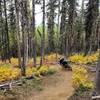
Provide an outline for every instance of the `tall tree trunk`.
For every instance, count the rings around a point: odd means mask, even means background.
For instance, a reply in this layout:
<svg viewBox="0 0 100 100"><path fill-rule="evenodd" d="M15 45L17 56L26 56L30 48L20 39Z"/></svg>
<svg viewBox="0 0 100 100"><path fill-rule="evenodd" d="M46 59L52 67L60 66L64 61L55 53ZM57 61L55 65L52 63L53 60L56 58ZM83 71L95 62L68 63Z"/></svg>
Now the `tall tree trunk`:
<svg viewBox="0 0 100 100"><path fill-rule="evenodd" d="M100 95L100 49L99 52L99 58L96 70L96 94L99 95Z"/></svg>
<svg viewBox="0 0 100 100"><path fill-rule="evenodd" d="M49 0L49 1L48 5L49 3L48 10L49 10L48 13L48 29L47 27L48 33L48 45L49 43L48 48L49 53L54 52L55 51L54 47L55 49L54 36L55 32L54 31L55 21L54 23L55 15L55 11L56 7L55 6L57 2L57 0Z"/></svg>
<svg viewBox="0 0 100 100"><path fill-rule="evenodd" d="M84 7L84 1L86 0L82 0L82 4L81 11L81 16L82 26L84 23L84 12L85 14Z"/></svg>
<svg viewBox="0 0 100 100"><path fill-rule="evenodd" d="M6 49L6 55L5 55L11 64L10 57L10 50L9 37L8 26L7 13L7 7L6 9L7 5L6 7L6 1L4 0L4 9L5 21L5 31L6 35L5 33L6 39L5 47Z"/></svg>
<svg viewBox="0 0 100 100"><path fill-rule="evenodd" d="M65 35L66 31L66 24L67 10L67 0L63 0L62 3L61 13L61 17L60 30L60 47L61 51L60 49L61 54L65 55L65 44L66 38L65 40L66 35L65 37L66 33Z"/></svg>
<svg viewBox="0 0 100 100"><path fill-rule="evenodd" d="M84 35L85 31L84 27L85 15L84 17L85 11L85 0L82 0L81 15L81 21L82 33L81 32L82 38L82 50L84 53L85 43L85 39Z"/></svg>
<svg viewBox="0 0 100 100"><path fill-rule="evenodd" d="M15 12L15 6L13 0L9 0L8 2L9 6L8 4L8 10L9 14L7 14L8 16L8 24L9 30L9 34L10 38L9 36L10 40L9 42L10 44L10 56L13 57L17 57L16 53L17 49L16 46L17 48L17 42L15 34L16 36L16 31L15 33L16 29L16 25L15 21L16 23Z"/></svg>
<svg viewBox="0 0 100 100"><path fill-rule="evenodd" d="M32 0L32 45L33 55L34 63L34 67L36 67L36 56L37 58L36 49L36 38L35 25L35 0Z"/></svg>
<svg viewBox="0 0 100 100"><path fill-rule="evenodd" d="M86 33L85 40L85 55L88 54L92 47L92 42L95 42L91 40L93 39L94 38L94 34L96 34L96 31L94 31L95 29L96 24L95 24L97 20L97 18L99 14L98 11L99 13L99 0L89 0L86 14L85 23L85 29ZM93 38L92 37L93 35Z"/></svg>
<svg viewBox="0 0 100 100"><path fill-rule="evenodd" d="M57 28L57 38L56 51L56 61L58 61L58 58L59 48L60 50L59 45L59 41L60 29L60 6L61 2L62 1L58 0L58 14L57 25L58 23Z"/></svg>
<svg viewBox="0 0 100 100"><path fill-rule="evenodd" d="M22 35L23 49L23 55L22 68L22 75L25 76L26 74L27 58L28 60L27 56L28 58L27 54L28 56L28 34L29 30L28 25L28 13L27 8L28 4L27 6L27 0L21 0L20 4L21 10L21 17L22 31Z"/></svg>
<svg viewBox="0 0 100 100"><path fill-rule="evenodd" d="M41 38L41 57L40 66L42 66L44 58L44 54L45 46L45 0L43 0L43 34Z"/></svg>
<svg viewBox="0 0 100 100"><path fill-rule="evenodd" d="M96 70L96 85L95 83L96 87L96 91L97 95L100 95L100 26L99 22L100 24L100 19L98 17L99 23L98 21L99 26L97 30L98 34L98 44L99 54L99 58Z"/></svg>
<svg viewBox="0 0 100 100"><path fill-rule="evenodd" d="M96 30L97 36L98 49L100 49L100 18L98 18L97 31Z"/></svg>
<svg viewBox="0 0 100 100"><path fill-rule="evenodd" d="M19 20L19 1L17 0L15 0L15 6L16 18L16 31L17 35L16 33L17 40L18 50L18 63L20 64L18 64L20 68L22 67L21 62L21 48L20 37L20 33Z"/></svg>
<svg viewBox="0 0 100 100"><path fill-rule="evenodd" d="M2 11L2 6L1 2L2 4L1 0L0 1L0 46L1 56L2 62L4 59L4 53L3 48L4 50L3 37L3 24Z"/></svg>
<svg viewBox="0 0 100 100"><path fill-rule="evenodd" d="M75 21L76 15L75 17L76 13L76 4L77 0L68 0L69 7L68 10L68 34L67 32L68 36L68 41L67 39L68 43L66 44L68 44L67 48L68 46L68 54L70 54L71 53L73 49L71 48L73 48L74 38L75 33L75 29L74 24L75 26Z"/></svg>

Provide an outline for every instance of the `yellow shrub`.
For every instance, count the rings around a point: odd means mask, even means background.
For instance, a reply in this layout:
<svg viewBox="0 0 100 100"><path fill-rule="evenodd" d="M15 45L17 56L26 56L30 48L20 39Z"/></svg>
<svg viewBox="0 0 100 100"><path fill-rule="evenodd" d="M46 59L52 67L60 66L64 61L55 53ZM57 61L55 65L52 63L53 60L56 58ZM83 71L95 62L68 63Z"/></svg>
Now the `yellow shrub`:
<svg viewBox="0 0 100 100"><path fill-rule="evenodd" d="M47 74L49 69L48 68L47 66L42 66L38 71L39 73L43 75Z"/></svg>
<svg viewBox="0 0 100 100"><path fill-rule="evenodd" d="M72 56L69 57L69 60L74 63L85 64L92 64L96 62L97 62L99 55L99 53L97 51L96 53L89 55L85 56L82 54L76 54Z"/></svg>
<svg viewBox="0 0 100 100"><path fill-rule="evenodd" d="M86 63L87 59L86 61L86 57L83 56L83 54L76 54L70 57L69 58L70 61L76 63Z"/></svg>
<svg viewBox="0 0 100 100"><path fill-rule="evenodd" d="M88 62L91 63L97 62L99 56L99 52L95 52L97 53L92 54L89 56L87 56Z"/></svg>
<svg viewBox="0 0 100 100"><path fill-rule="evenodd" d="M14 65L18 65L18 59L16 58L11 58L11 64Z"/></svg>
<svg viewBox="0 0 100 100"><path fill-rule="evenodd" d="M46 56L46 58L50 61L56 61L56 53L51 53L51 54ZM58 59L60 57L59 53L58 55L57 53Z"/></svg>
<svg viewBox="0 0 100 100"><path fill-rule="evenodd" d="M72 75L73 81L73 86L75 89L83 87L89 89L93 88L94 86L92 82L90 80L88 76L88 72L87 71L84 67L80 66L74 66L73 69L73 77Z"/></svg>
<svg viewBox="0 0 100 100"><path fill-rule="evenodd" d="M34 68L31 68L27 67L26 70L26 76L31 76L35 73L37 73L37 69L33 67Z"/></svg>
<svg viewBox="0 0 100 100"><path fill-rule="evenodd" d="M16 79L20 77L20 70L16 68L8 67L0 67L0 82L11 80Z"/></svg>
<svg viewBox="0 0 100 100"><path fill-rule="evenodd" d="M49 70L48 66L43 66L45 65L41 66L39 69L33 67L33 68L28 67L27 69L26 67L26 76L32 76L33 75L38 76L47 74Z"/></svg>
<svg viewBox="0 0 100 100"><path fill-rule="evenodd" d="M28 68L30 67L26 68L26 76L36 75L35 76L43 75L47 74L49 69L48 68L47 66L42 66L38 69L33 67L34 68Z"/></svg>
<svg viewBox="0 0 100 100"><path fill-rule="evenodd" d="M21 70L19 68L15 68L8 66L5 64L1 67L0 68L0 82L3 82L12 80L17 79L21 77ZM33 75L35 75L37 79L38 79L40 75L45 75L49 72L49 68L46 66L41 66L43 67L39 67L41 68L39 69L32 67L33 68L27 67L26 70L26 76L29 77Z"/></svg>

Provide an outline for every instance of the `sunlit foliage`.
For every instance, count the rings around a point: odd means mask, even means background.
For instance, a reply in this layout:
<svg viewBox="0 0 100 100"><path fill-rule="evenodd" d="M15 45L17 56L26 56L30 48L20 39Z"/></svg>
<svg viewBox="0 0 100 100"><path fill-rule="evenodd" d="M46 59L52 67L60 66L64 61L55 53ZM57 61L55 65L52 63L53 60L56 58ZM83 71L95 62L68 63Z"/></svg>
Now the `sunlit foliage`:
<svg viewBox="0 0 100 100"><path fill-rule="evenodd" d="M83 64L92 64L96 62L97 62L99 55L99 53L97 52L95 53L94 53L90 55L85 56L82 54L75 54L69 57L69 60L74 63Z"/></svg>
<svg viewBox="0 0 100 100"><path fill-rule="evenodd" d="M85 67L83 66L73 66L73 77L72 75L73 81L73 87L76 89L80 89L78 88L83 89L83 88L86 89L90 89L94 88L94 86L90 79L89 80L89 75Z"/></svg>

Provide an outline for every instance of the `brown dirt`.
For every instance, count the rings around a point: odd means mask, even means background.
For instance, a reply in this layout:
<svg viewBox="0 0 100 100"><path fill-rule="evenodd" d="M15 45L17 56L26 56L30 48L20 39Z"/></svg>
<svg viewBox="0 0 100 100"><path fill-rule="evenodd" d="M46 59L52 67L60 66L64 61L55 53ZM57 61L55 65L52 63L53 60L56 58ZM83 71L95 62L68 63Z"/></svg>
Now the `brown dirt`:
<svg viewBox="0 0 100 100"><path fill-rule="evenodd" d="M28 97L27 98L26 100L68 100L68 99L72 94L73 96L73 92L74 90L72 86L72 72L68 71L63 71L65 70L58 69L57 73L48 77L46 77L43 79L43 83L42 83L44 87L42 91L35 92L35 91L31 93L32 94Z"/></svg>

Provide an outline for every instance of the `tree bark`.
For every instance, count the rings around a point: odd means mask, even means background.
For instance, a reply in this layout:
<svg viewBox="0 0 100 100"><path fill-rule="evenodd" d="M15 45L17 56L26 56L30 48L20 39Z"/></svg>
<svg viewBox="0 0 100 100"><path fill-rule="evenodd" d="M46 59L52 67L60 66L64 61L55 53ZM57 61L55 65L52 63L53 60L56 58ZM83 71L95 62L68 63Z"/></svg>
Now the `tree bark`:
<svg viewBox="0 0 100 100"><path fill-rule="evenodd" d="M36 38L35 25L35 0L32 0L32 44L33 56L34 67L36 67L36 56L37 58L36 49Z"/></svg>
<svg viewBox="0 0 100 100"><path fill-rule="evenodd" d="M60 53L64 55L65 55L65 49L66 49L65 45L66 41L65 43L66 39L66 24L67 10L67 0L63 0L62 3L61 13L61 17L60 30Z"/></svg>
<svg viewBox="0 0 100 100"><path fill-rule="evenodd" d="M1 5L2 2L0 0L0 46L1 56L2 62L4 59L4 51L2 50L4 50L3 37L3 24L2 11L2 3Z"/></svg>
<svg viewBox="0 0 100 100"><path fill-rule="evenodd" d="M86 14L85 23L85 29L86 33L85 38L85 55L89 53L89 50L90 52L92 47L93 47L92 43L94 43L93 39L95 35L96 33L95 29L96 25L96 22L99 15L99 0L89 0ZM93 38L92 37L93 35Z"/></svg>
<svg viewBox="0 0 100 100"><path fill-rule="evenodd" d="M54 24L55 14L55 10L56 0L49 0L48 6L49 4L48 8L49 7L48 11L49 9L48 14L48 29L47 27L48 33L48 49L49 53L54 52L55 51L54 47L55 49L54 37L55 31L54 33L54 28L55 22Z"/></svg>
<svg viewBox="0 0 100 100"><path fill-rule="evenodd" d="M23 57L22 64L22 75L25 76L26 74L27 58L28 60L27 56L28 58L28 34L29 30L28 25L28 13L27 8L28 4L27 6L27 0L21 0L20 4L21 10L21 17L22 31L22 35L23 49L23 54L22 59Z"/></svg>
<svg viewBox="0 0 100 100"><path fill-rule="evenodd" d="M10 49L9 38L8 25L7 12L6 6L7 8L6 3L6 1L4 0L4 10L5 22L5 35L6 41L5 45L6 51L6 55L5 56L7 57L5 58L9 60L9 63L11 63L10 58Z"/></svg>
<svg viewBox="0 0 100 100"><path fill-rule="evenodd" d="M41 37L41 55L40 66L44 65L43 64L44 57L45 45L45 0L43 0L43 35Z"/></svg>
<svg viewBox="0 0 100 100"><path fill-rule="evenodd" d="M68 34L67 32L68 36L67 38L68 38L67 42L68 41L67 45L68 44L67 48L68 46L68 55L70 55L73 49L74 43L75 29L75 25L76 11L76 2L78 1L74 0L68 0L69 7L68 10L68 32L67 30Z"/></svg>
<svg viewBox="0 0 100 100"><path fill-rule="evenodd" d="M20 33L19 20L19 4L18 0L15 0L15 6L16 18L16 31L17 35L16 33L17 40L18 50L18 63L20 64L18 64L20 68L22 67L21 62L21 48L20 37Z"/></svg>
<svg viewBox="0 0 100 100"><path fill-rule="evenodd" d="M96 87L96 91L97 95L100 95L100 26L99 22L100 24L100 19L98 17L98 26L97 30L98 36L98 46L99 54L99 58L96 70L96 85L95 83Z"/></svg>
<svg viewBox="0 0 100 100"><path fill-rule="evenodd" d="M99 52L99 58L96 70L96 94L99 95L100 95L100 49Z"/></svg>

